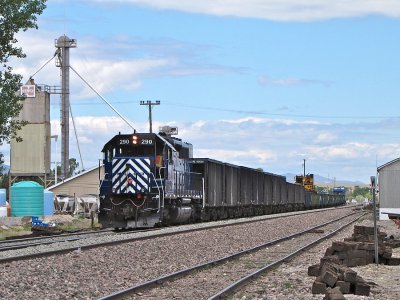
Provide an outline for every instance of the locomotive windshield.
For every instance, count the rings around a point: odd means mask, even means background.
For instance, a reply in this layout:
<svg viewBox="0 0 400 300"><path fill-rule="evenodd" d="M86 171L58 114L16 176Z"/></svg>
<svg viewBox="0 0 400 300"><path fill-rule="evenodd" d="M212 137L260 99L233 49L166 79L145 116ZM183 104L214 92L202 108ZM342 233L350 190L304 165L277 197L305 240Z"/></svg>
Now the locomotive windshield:
<svg viewBox="0 0 400 300"><path fill-rule="evenodd" d="M115 137L108 143L103 147L104 159L109 162L115 157L154 157L161 154L162 156L165 144L160 140L158 140L154 134L134 134L132 135L119 135Z"/></svg>

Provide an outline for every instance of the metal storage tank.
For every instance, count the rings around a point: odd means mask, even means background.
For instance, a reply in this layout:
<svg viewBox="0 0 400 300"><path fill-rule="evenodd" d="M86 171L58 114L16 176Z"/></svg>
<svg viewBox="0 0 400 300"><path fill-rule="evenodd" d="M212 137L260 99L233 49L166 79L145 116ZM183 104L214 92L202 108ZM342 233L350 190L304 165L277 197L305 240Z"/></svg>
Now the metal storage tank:
<svg viewBox="0 0 400 300"><path fill-rule="evenodd" d="M0 206L6 206L6 189L0 189Z"/></svg>
<svg viewBox="0 0 400 300"><path fill-rule="evenodd" d="M43 215L45 216L49 216L54 214L54 193L50 191L46 190L44 190L43 207Z"/></svg>
<svg viewBox="0 0 400 300"><path fill-rule="evenodd" d="M6 206L2 206L1 208L0 206L0 217L7 217L7 208Z"/></svg>
<svg viewBox="0 0 400 300"><path fill-rule="evenodd" d="M11 188L10 195L11 215L12 217L25 216L43 216L43 205L44 189L41 185L36 182L30 181L23 181L14 184Z"/></svg>

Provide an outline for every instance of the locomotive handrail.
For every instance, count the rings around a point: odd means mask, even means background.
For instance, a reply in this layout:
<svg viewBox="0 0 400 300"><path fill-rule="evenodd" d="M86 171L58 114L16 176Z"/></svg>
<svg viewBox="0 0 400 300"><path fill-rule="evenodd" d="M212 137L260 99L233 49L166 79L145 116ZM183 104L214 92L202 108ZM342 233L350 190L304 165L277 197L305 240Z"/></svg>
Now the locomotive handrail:
<svg viewBox="0 0 400 300"><path fill-rule="evenodd" d="M162 200L162 204L160 205L160 209L163 208L164 208L165 191L164 188L165 181L165 177L164 179L164 183L162 184L161 185L162 192L161 196L162 194L162 199L159 200ZM161 175L161 171L162 169L166 169L166 167L160 167L159 170L159 178L162 179L163 179Z"/></svg>
<svg viewBox="0 0 400 300"><path fill-rule="evenodd" d="M174 195L179 198L180 197L189 197L194 195L193 191L197 190L192 186L196 186L196 181L199 188L202 188L200 180L202 179L201 175L203 175L201 173L181 171L179 170L174 170L174 183L175 183L173 188L174 192ZM198 196L202 196L199 194L195 195Z"/></svg>
<svg viewBox="0 0 400 300"><path fill-rule="evenodd" d="M158 208L157 213L159 213L161 207L160 198L161 197L160 194L160 187L158 186L157 179L155 177L153 172L150 172L150 173L153 177L155 183L158 191ZM161 178L160 179L161 181Z"/></svg>

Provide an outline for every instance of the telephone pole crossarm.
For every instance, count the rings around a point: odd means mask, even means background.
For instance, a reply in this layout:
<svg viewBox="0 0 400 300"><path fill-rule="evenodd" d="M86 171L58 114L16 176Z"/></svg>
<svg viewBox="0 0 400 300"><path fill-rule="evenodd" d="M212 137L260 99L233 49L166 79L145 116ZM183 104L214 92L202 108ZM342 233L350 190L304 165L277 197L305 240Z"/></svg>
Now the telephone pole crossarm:
<svg viewBox="0 0 400 300"><path fill-rule="evenodd" d="M147 105L149 109L149 132L152 133L152 106L156 105L160 105L160 101L158 100L154 102L148 100L146 101L140 101L140 105Z"/></svg>

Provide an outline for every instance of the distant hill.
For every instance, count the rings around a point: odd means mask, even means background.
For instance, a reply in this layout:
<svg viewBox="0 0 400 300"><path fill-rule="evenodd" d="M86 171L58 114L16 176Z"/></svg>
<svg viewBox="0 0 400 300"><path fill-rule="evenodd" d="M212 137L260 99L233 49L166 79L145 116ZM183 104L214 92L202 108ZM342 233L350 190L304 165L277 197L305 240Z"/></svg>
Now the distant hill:
<svg viewBox="0 0 400 300"><path fill-rule="evenodd" d="M318 185L318 184L323 185L333 184L333 178L329 178L314 174L314 183ZM346 185L365 185L366 183L359 181L342 180L336 178L335 181L335 186ZM293 183L295 178L296 174L290 173L283 174L283 176L285 176L287 181Z"/></svg>

